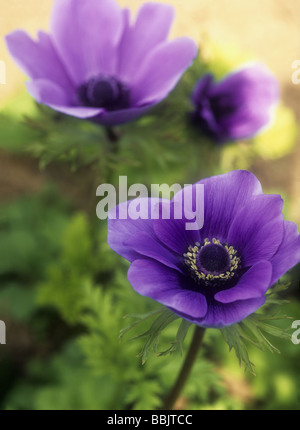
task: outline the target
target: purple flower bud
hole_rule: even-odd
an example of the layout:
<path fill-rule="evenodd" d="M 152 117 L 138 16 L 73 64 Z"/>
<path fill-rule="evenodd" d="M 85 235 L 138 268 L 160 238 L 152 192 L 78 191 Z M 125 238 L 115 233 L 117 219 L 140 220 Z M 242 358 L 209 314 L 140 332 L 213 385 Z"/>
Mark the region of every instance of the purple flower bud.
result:
<path fill-rule="evenodd" d="M 14 60 L 31 79 L 27 86 L 29 92 L 39 103 L 43 103 L 60 112 L 80 118 L 88 118 L 109 126 L 128 122 L 142 115 L 150 108 L 164 99 L 175 86 L 184 72 L 191 64 L 197 53 L 197 47 L 194 41 L 186 37 L 178 38 L 172 41 L 167 40 L 169 32 L 174 16 L 174 10 L 171 6 L 157 3 L 147 3 L 141 6 L 134 24 L 130 19 L 129 9 L 122 10 L 114 0 L 56 0 L 53 8 L 50 34 L 39 32 L 37 41 L 32 40 L 25 32 L 18 30 L 6 36 L 7 46 Z"/>
<path fill-rule="evenodd" d="M 108 222 L 108 243 L 113 250 L 131 262 L 128 274 L 129 281 L 136 291 L 161 303 L 182 317 L 201 326 L 218 328 L 236 323 L 253 313 L 265 303 L 265 293 L 279 278 L 300 261 L 300 237 L 296 224 L 284 220 L 282 213 L 283 201 L 279 195 L 263 195 L 261 185 L 255 176 L 247 171 L 233 171 L 227 174 L 207 178 L 198 183 L 204 185 L 204 224 L 201 230 L 186 230 L 186 223 L 190 216 L 183 209 L 181 218 L 173 216 L 175 207 L 184 206 L 186 201 L 195 202 L 197 184 L 186 187 L 175 195 L 172 201 L 149 198 L 140 202 L 141 218 L 133 220 L 128 217 L 130 201 L 120 204 Z M 161 205 L 170 204 L 170 219 L 156 216 L 161 212 Z M 147 211 L 155 216 L 146 216 Z M 147 210 L 154 206 L 155 210 Z"/>
<path fill-rule="evenodd" d="M 220 143 L 250 138 L 254 136 L 270 123 L 275 108 L 279 100 L 280 91 L 279 84 L 277 80 L 266 67 L 260 64 L 252 64 L 232 73 L 219 82 L 214 82 L 213 75 L 209 74 L 205 75 L 197 84 L 192 95 L 192 101 L 195 107 L 192 117 L 194 121 L 205 134 L 217 142 Z"/>

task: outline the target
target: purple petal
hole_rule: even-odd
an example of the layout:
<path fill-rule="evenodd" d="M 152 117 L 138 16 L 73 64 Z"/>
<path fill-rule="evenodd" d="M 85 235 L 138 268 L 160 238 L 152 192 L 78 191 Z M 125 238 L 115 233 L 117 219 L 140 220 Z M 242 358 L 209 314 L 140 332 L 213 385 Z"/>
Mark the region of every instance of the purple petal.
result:
<path fill-rule="evenodd" d="M 222 136 L 223 132 L 218 121 L 217 116 L 213 109 L 211 101 L 209 97 L 209 91 L 213 84 L 213 74 L 206 74 L 196 85 L 191 97 L 194 104 L 196 108 L 192 115 L 192 117 L 201 127 L 203 131 L 212 135 L 216 138 L 218 136 Z"/>
<path fill-rule="evenodd" d="M 146 59 L 140 67 L 132 81 L 132 101 L 133 105 L 138 106 L 155 103 L 163 99 L 174 88 L 184 72 L 191 64 L 197 53 L 197 47 L 194 41 L 186 37 L 182 37 L 170 42 L 166 42 L 158 45 Z"/>
<path fill-rule="evenodd" d="M 183 313 L 188 315 L 192 318 L 201 318 L 206 314 L 207 308 L 206 298 L 201 293 L 183 289 L 181 285 L 184 285 L 185 279 L 180 273 L 152 260 L 136 260 L 131 265 L 128 272 L 128 279 L 134 289 L 140 294 L 151 298 L 171 308 L 175 312 L 179 314 Z"/>
<path fill-rule="evenodd" d="M 155 3 L 146 3 L 140 8 L 134 25 L 130 26 L 129 19 L 129 11 L 125 9 L 124 13 L 125 27 L 119 49 L 119 58 L 118 77 L 126 81 L 130 82 L 132 78 L 140 67 L 145 58 L 149 55 L 155 46 L 167 39 L 174 17 L 174 8 L 170 5 Z"/>
<path fill-rule="evenodd" d="M 273 273 L 271 283 L 272 286 L 276 282 L 289 270 L 294 266 L 300 262 L 300 237 L 296 223 L 285 221 L 284 224 L 284 236 L 281 244 L 276 254 L 272 257 L 270 261 L 273 267 Z"/>
<path fill-rule="evenodd" d="M 107 74 L 114 74 L 117 66 L 117 50 L 123 28 L 123 23 L 122 12 L 115 0 L 90 0 L 86 1 L 78 0 L 56 0 L 54 4 L 51 23 L 51 30 L 55 47 L 61 59 L 68 71 L 75 85 L 78 86 L 92 77 L 100 73 Z"/>
<path fill-rule="evenodd" d="M 98 123 L 103 125 L 110 126 L 118 125 L 129 122 L 136 119 L 145 114 L 149 110 L 151 106 L 145 106 L 147 107 L 134 108 L 130 108 L 122 110 L 112 111 L 105 111 L 97 120 Z"/>
<path fill-rule="evenodd" d="M 201 231 L 202 238 L 215 238 L 226 242 L 229 229 L 234 218 L 239 209 L 244 206 L 250 197 L 262 193 L 261 185 L 257 178 L 252 173 L 247 171 L 238 170 L 221 175 L 208 178 L 201 181 L 197 184 L 204 184 L 204 225 Z M 195 184 L 189 187 L 186 187 L 180 192 L 175 195 L 174 202 L 181 201 L 183 191 L 184 193 L 184 199 L 190 199 L 194 203 L 196 200 L 196 189 Z M 196 206 L 193 206 L 193 211 L 196 211 Z"/>
<path fill-rule="evenodd" d="M 183 212 L 181 219 L 175 219 L 174 215 L 177 208 L 179 210 L 178 214 L 182 212 L 182 205 L 171 203 L 161 203 L 157 208 L 161 211 L 169 208 L 170 212 L 170 219 L 162 219 L 162 217 L 153 221 L 153 227 L 156 235 L 162 243 L 164 243 L 168 248 L 182 256 L 184 253 L 188 252 L 188 246 L 194 246 L 196 242 L 201 242 L 200 230 L 186 230 L 186 223 L 191 221 L 186 219 Z"/>
<path fill-rule="evenodd" d="M 222 328 L 222 327 L 235 324 L 241 321 L 253 313 L 258 309 L 264 304 L 266 300 L 264 296 L 259 298 L 239 301 L 227 304 L 223 304 L 216 301 L 209 304 L 207 313 L 204 318 L 199 320 L 195 322 L 204 327 L 210 328 Z"/>
<path fill-rule="evenodd" d="M 283 201 L 281 197 L 277 195 L 261 195 L 250 198 L 248 203 L 239 211 L 233 220 L 228 235 L 228 243 L 236 248 L 242 257 L 244 267 L 250 266 L 261 260 L 269 260 L 276 252 L 282 240 L 284 231 L 284 221 L 282 211 Z"/>
<path fill-rule="evenodd" d="M 275 107 L 279 101 L 280 91 L 278 82 L 274 75 L 263 65 L 259 64 L 254 64 L 232 73 L 222 81 L 214 86 L 211 90 L 210 97 L 228 97 L 228 102 L 230 106 L 237 106 L 232 113 L 220 117 L 220 125 L 223 130 L 227 130 L 228 134 L 233 139 L 241 139 L 250 137 L 256 134 L 265 126 L 270 122 Z"/>
<path fill-rule="evenodd" d="M 69 92 L 73 92 L 73 87 L 69 78 L 53 46 L 50 36 L 43 32 L 39 32 L 37 41 L 32 40 L 24 31 L 18 30 L 6 35 L 6 43 L 9 51 L 15 61 L 24 72 L 28 76 L 33 79 L 43 79 L 52 81 Z"/>
<path fill-rule="evenodd" d="M 141 258 L 143 255 L 151 258 L 176 270 L 180 270 L 179 265 L 179 260 L 155 238 L 147 233 L 142 232 L 138 232 L 128 239 L 129 240 L 124 241 L 124 245 L 141 255 L 137 258 Z"/>
<path fill-rule="evenodd" d="M 266 292 L 269 287 L 272 274 L 272 266 L 270 262 L 266 261 L 261 261 L 255 265 L 250 268 L 241 278 L 236 286 L 229 289 L 218 292 L 214 297 L 218 302 L 225 304 L 234 302 L 242 300 L 246 300 L 250 299 L 261 298 Z"/>
<path fill-rule="evenodd" d="M 30 94 L 35 98 L 37 102 L 47 105 L 53 109 L 62 113 L 80 118 L 90 118 L 99 115 L 103 112 L 103 108 L 97 108 L 81 107 L 71 106 L 69 97 L 66 93 L 61 87 L 50 81 L 42 79 L 38 79 L 31 82 L 26 83 L 27 88 Z"/>
<path fill-rule="evenodd" d="M 268 68 L 262 64 L 258 63 L 253 63 L 255 64 L 248 65 L 230 74 L 224 79 L 211 88 L 210 95 L 215 97 L 221 93 L 226 94 L 235 94 L 240 101 L 245 101 L 254 103 L 256 101 L 258 109 L 263 110 L 263 106 L 270 106 L 270 105 L 278 102 L 279 95 L 280 91 L 278 81 Z"/>
<path fill-rule="evenodd" d="M 207 74 L 197 82 L 192 95 L 192 99 L 193 103 L 197 106 L 198 101 L 207 96 L 209 94 L 207 94 L 213 82 L 213 75 L 209 73 L 210 74 Z"/>
<path fill-rule="evenodd" d="M 37 79 L 26 83 L 27 89 L 31 96 L 35 98 L 38 103 L 43 103 L 49 105 L 60 105 L 65 106 L 69 104 L 69 100 L 68 96 L 62 87 L 59 86 L 53 82 L 49 80 L 43 79 Z"/>
<path fill-rule="evenodd" d="M 107 238 L 109 246 L 116 252 L 128 260 L 131 261 L 139 257 L 139 254 L 126 244 L 134 235 L 141 233 L 146 233 L 154 239 L 156 239 L 153 229 L 151 214 L 151 207 L 154 207 L 161 199 L 153 199 L 141 198 L 139 199 L 135 199 L 135 202 L 140 202 L 141 215 L 140 219 L 132 220 L 129 213 L 129 209 L 131 201 L 124 202 L 120 204 L 113 210 L 109 213 L 108 222 L 108 236 Z"/>
<path fill-rule="evenodd" d="M 49 104 L 50 107 L 55 110 L 64 114 L 72 116 L 83 119 L 91 119 L 95 117 L 101 116 L 104 111 L 102 108 L 95 108 L 76 106 L 60 106 L 52 104 Z"/>

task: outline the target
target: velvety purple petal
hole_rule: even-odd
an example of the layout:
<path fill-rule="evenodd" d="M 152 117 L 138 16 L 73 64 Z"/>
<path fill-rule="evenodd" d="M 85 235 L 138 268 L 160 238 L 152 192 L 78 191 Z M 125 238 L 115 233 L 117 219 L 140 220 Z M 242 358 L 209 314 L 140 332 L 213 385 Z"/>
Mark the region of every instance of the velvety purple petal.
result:
<path fill-rule="evenodd" d="M 271 283 L 272 286 L 276 282 L 289 270 L 300 262 L 300 237 L 296 223 L 285 221 L 284 224 L 284 235 L 283 240 L 276 254 L 272 257 L 270 261 L 273 267 L 273 273 Z"/>
<path fill-rule="evenodd" d="M 201 242 L 200 230 L 187 230 L 186 224 L 191 222 L 183 215 L 182 205 L 167 202 L 169 203 L 162 203 L 156 207 L 157 211 L 168 210 L 170 214 L 170 219 L 162 219 L 161 215 L 158 219 L 154 219 L 153 224 L 154 232 L 161 242 L 165 244 L 168 248 L 182 256 L 184 253 L 188 252 L 188 246 L 194 246 L 196 242 Z M 182 213 L 182 219 L 175 219 L 174 215 L 177 208 L 179 210 L 178 214 Z"/>
<path fill-rule="evenodd" d="M 154 207 L 161 199 L 149 198 L 140 198 L 135 200 L 136 202 L 140 202 L 141 218 L 135 220 L 130 218 L 129 209 L 131 201 L 124 202 L 119 205 L 109 213 L 108 222 L 108 235 L 107 240 L 110 247 L 116 252 L 128 260 L 131 261 L 138 258 L 139 254 L 126 244 L 134 235 L 141 233 L 146 233 L 155 239 L 156 237 L 154 233 L 151 215 L 151 207 Z"/>
<path fill-rule="evenodd" d="M 51 29 L 54 45 L 60 57 L 68 71 L 74 83 L 78 86 L 92 77 L 99 74 L 113 74 L 116 72 L 118 43 L 119 43 L 123 28 L 123 17 L 122 12 L 115 0 L 90 0 L 86 1 L 78 0 L 56 0 L 53 8 L 51 24 Z"/>
<path fill-rule="evenodd" d="M 201 231 L 202 238 L 215 238 L 226 242 L 229 229 L 234 218 L 239 209 L 244 206 L 251 196 L 261 194 L 262 190 L 260 182 L 252 173 L 247 171 L 238 170 L 221 175 L 208 178 L 197 183 L 204 184 L 204 225 Z M 196 211 L 196 189 L 195 184 L 189 187 L 186 187 L 180 192 L 175 195 L 174 202 L 187 199 L 192 200 L 193 204 L 192 210 Z"/>
<path fill-rule="evenodd" d="M 167 249 L 155 238 L 147 233 L 142 232 L 138 232 L 130 237 L 129 239 L 124 241 L 124 245 L 141 255 L 139 258 L 144 255 L 151 258 L 176 270 L 181 271 L 179 264 L 180 260 L 172 253 Z"/>
<path fill-rule="evenodd" d="M 210 89 L 211 85 L 213 82 L 213 75 L 209 73 L 210 74 L 207 74 L 197 82 L 192 95 L 192 100 L 193 102 L 197 107 L 198 101 L 202 100 L 202 98 L 207 96 L 208 90 Z"/>
<path fill-rule="evenodd" d="M 185 290 L 182 287 L 186 281 L 184 277 L 179 272 L 165 266 L 153 260 L 136 260 L 131 265 L 128 272 L 128 279 L 134 289 L 140 294 L 151 298 L 179 313 L 186 313 L 193 318 L 201 318 L 206 314 L 207 308 L 206 299 L 201 293 L 193 291 Z"/>
<path fill-rule="evenodd" d="M 262 261 L 251 267 L 243 276 L 242 276 L 237 285 L 229 289 L 218 292 L 214 297 L 218 302 L 225 304 L 243 300 L 253 299 L 263 297 L 269 287 L 272 274 L 272 266 L 270 262 L 266 261 Z"/>
<path fill-rule="evenodd" d="M 204 327 L 210 328 L 221 328 L 225 326 L 232 325 L 241 321 L 259 309 L 265 302 L 267 298 L 263 297 L 253 299 L 238 301 L 231 303 L 227 304 L 223 304 L 216 301 L 208 304 L 208 308 L 207 313 L 204 318 L 200 319 L 197 321 L 193 321 Z"/>
<path fill-rule="evenodd" d="M 148 111 L 149 107 L 132 109 L 109 112 L 102 108 L 98 108 L 81 106 L 76 106 L 72 99 L 73 94 L 66 92 L 64 88 L 59 86 L 52 82 L 42 79 L 38 79 L 31 82 L 25 83 L 30 94 L 35 98 L 37 102 L 45 104 L 49 106 L 55 110 L 65 114 L 84 119 L 88 119 L 89 118 L 100 124 L 110 126 L 126 123 L 139 117 Z"/>
<path fill-rule="evenodd" d="M 224 108 L 224 114 L 220 115 L 219 122 L 224 131 L 227 131 L 232 139 L 241 139 L 253 136 L 262 128 L 267 125 L 272 118 L 274 108 L 278 103 L 280 95 L 280 90 L 278 82 L 274 75 L 262 64 L 253 64 L 231 74 L 212 88 L 210 95 L 211 100 L 215 97 L 219 101 L 222 96 L 222 102 L 235 109 L 227 110 L 228 114 Z"/>
<path fill-rule="evenodd" d="M 199 123 L 200 122 L 203 133 L 207 133 L 215 139 L 221 144 L 224 134 L 222 129 L 218 123 L 212 110 L 211 109 L 209 102 L 207 102 L 207 106 L 204 106 L 201 110 L 201 112 L 199 111 L 194 112 L 193 115 L 192 119 Z"/>
<path fill-rule="evenodd" d="M 32 40 L 24 31 L 18 30 L 6 35 L 6 43 L 9 51 L 15 61 L 24 72 L 28 76 L 33 79 L 45 79 L 53 82 L 69 92 L 73 92 L 73 87 L 65 69 L 64 68 L 54 48 L 50 36 L 43 32 L 39 32 L 37 41 Z"/>
<path fill-rule="evenodd" d="M 59 86 L 52 82 L 42 79 L 38 79 L 31 82 L 26 83 L 27 88 L 30 94 L 35 98 L 37 102 L 47 105 L 53 109 L 62 113 L 76 117 L 81 118 L 91 118 L 100 114 L 103 112 L 103 108 L 95 108 L 75 106 L 70 105 L 70 100 L 68 96 L 64 90 Z"/>
<path fill-rule="evenodd" d="M 113 126 L 118 125 L 132 121 L 139 118 L 147 112 L 152 106 L 144 106 L 146 107 L 134 108 L 130 108 L 121 110 L 113 111 L 106 111 L 97 119 L 97 123 L 108 126 Z"/>
<path fill-rule="evenodd" d="M 192 63 L 197 53 L 197 46 L 193 40 L 186 37 L 181 37 L 170 42 L 166 42 L 158 45 L 146 59 L 137 71 L 136 75 L 132 77 L 132 103 L 136 106 L 142 106 L 146 104 L 155 103 L 163 99 L 174 88 L 184 72 Z"/>
<path fill-rule="evenodd" d="M 167 39 L 174 16 L 174 8 L 169 5 L 157 3 L 146 3 L 141 6 L 134 24 L 130 26 L 129 19 L 129 10 L 124 11 L 124 16 L 125 26 L 121 42 L 119 48 L 119 56 L 118 77 L 130 83 L 132 78 L 140 68 L 142 63 L 147 56 L 151 54 L 152 49 L 157 45 Z"/>
<path fill-rule="evenodd" d="M 59 86 L 53 82 L 49 80 L 43 79 L 36 79 L 36 80 L 28 82 L 26 84 L 27 89 L 33 98 L 34 97 L 37 102 L 49 105 L 60 105 L 65 106 L 69 104 L 69 100 L 68 96 L 62 87 Z"/>
<path fill-rule="evenodd" d="M 261 102 L 265 106 L 270 106 L 270 104 L 277 103 L 280 92 L 278 81 L 268 68 L 262 64 L 255 63 L 246 66 L 238 70 L 233 72 L 221 81 L 211 88 L 210 96 L 216 96 L 220 94 L 232 94 L 236 93 L 236 97 L 241 101 L 255 102 L 253 101 Z M 257 108 L 262 110 L 262 106 L 258 104 Z"/>
<path fill-rule="evenodd" d="M 261 260 L 269 260 L 276 252 L 281 243 L 284 232 L 284 221 L 282 212 L 283 200 L 279 195 L 259 195 L 251 198 L 243 208 L 239 210 L 233 220 L 228 233 L 228 243 L 236 248 L 242 257 L 242 263 L 244 267 L 250 266 Z"/>
<path fill-rule="evenodd" d="M 92 119 L 98 116 L 101 116 L 104 111 L 102 108 L 80 107 L 82 106 L 61 106 L 49 104 L 50 107 L 55 110 L 64 114 L 72 116 L 83 119 Z"/>
<path fill-rule="evenodd" d="M 250 63 L 230 75 L 220 83 L 221 88 L 226 90 L 226 87 L 232 83 L 247 92 L 254 98 L 254 94 L 250 94 L 249 87 L 247 89 L 247 84 L 252 86 L 256 88 L 259 86 L 261 90 L 260 96 L 262 101 L 267 99 L 268 102 L 276 102 L 278 99 L 280 88 L 279 90 L 278 81 L 274 74 L 262 63 Z M 235 78 L 232 76 L 235 75 Z"/>
<path fill-rule="evenodd" d="M 192 101 L 196 108 L 192 114 L 192 118 L 196 124 L 198 124 L 204 133 L 209 133 L 209 135 L 215 137 L 223 134 L 215 113 L 213 109 L 211 101 L 209 97 L 209 91 L 213 83 L 213 75 L 207 73 L 196 85 L 193 92 L 191 97 Z"/>
<path fill-rule="evenodd" d="M 210 75 L 204 76 L 196 86 L 192 96 L 192 100 L 195 106 L 195 110 L 192 117 L 201 130 L 220 143 L 232 140 L 248 139 L 254 136 L 264 128 L 268 126 L 273 119 L 275 110 L 280 98 L 280 89 L 278 81 L 268 68 L 263 65 L 258 63 L 248 64 L 241 69 L 235 71 L 228 75 L 221 82 L 214 82 L 210 81 Z"/>

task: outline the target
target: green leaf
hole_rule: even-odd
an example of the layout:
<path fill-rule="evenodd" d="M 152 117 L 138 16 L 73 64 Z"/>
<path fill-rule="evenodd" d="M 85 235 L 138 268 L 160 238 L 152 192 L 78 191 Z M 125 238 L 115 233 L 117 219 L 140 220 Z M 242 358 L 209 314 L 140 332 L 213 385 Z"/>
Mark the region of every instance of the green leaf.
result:
<path fill-rule="evenodd" d="M 153 348 L 154 351 L 157 355 L 158 349 L 159 339 L 162 331 L 170 324 L 174 321 L 180 317 L 171 311 L 166 308 L 163 313 L 155 320 L 149 330 L 142 334 L 132 339 L 132 340 L 139 339 L 144 337 L 148 338 L 144 346 L 138 356 L 142 358 L 142 364 L 145 363 L 149 355 L 150 350 Z"/>
<path fill-rule="evenodd" d="M 124 316 L 124 319 L 129 318 L 135 318 L 136 320 L 131 324 L 120 331 L 120 339 L 122 339 L 124 335 L 134 327 L 144 321 L 153 316 L 163 312 L 164 310 L 164 308 L 160 308 L 160 309 L 147 313 L 143 314 L 132 314 Z"/>
<path fill-rule="evenodd" d="M 171 354 L 173 353 L 179 348 L 181 355 L 183 351 L 183 344 L 189 329 L 192 324 L 188 321 L 184 319 L 182 319 L 181 323 L 177 332 L 176 338 L 175 342 L 173 342 L 170 348 L 163 352 L 159 353 L 159 357 L 167 354 Z"/>
<path fill-rule="evenodd" d="M 225 328 L 221 329 L 222 334 L 230 349 L 234 349 L 240 365 L 242 361 L 248 371 L 255 375 L 254 369 L 254 365 L 250 360 L 245 341 L 246 341 L 252 344 L 257 348 L 263 351 L 268 350 L 273 353 L 275 352 L 280 353 L 280 352 L 270 341 L 266 336 L 265 333 L 272 335 L 272 336 L 287 340 L 290 340 L 290 335 L 288 332 L 291 328 L 283 329 L 274 325 L 270 324 L 270 321 L 276 321 L 289 319 L 289 317 L 282 315 L 264 315 L 257 313 L 251 315 L 239 323 Z"/>
<path fill-rule="evenodd" d="M 234 349 L 240 365 L 243 362 L 248 370 L 254 375 L 255 375 L 254 369 L 254 365 L 250 360 L 247 348 L 242 338 L 242 337 L 239 325 L 234 325 L 221 329 L 222 334 L 225 340 L 229 347 L 230 352 L 233 348 Z"/>
<path fill-rule="evenodd" d="M 129 315 L 126 317 L 132 317 L 137 320 L 127 327 L 121 330 L 120 335 L 121 338 L 129 331 L 134 327 L 143 322 L 147 319 L 155 315 L 160 314 L 154 321 L 149 329 L 141 334 L 130 339 L 133 340 L 138 340 L 143 338 L 147 339 L 141 351 L 137 356 L 142 358 L 142 364 L 144 364 L 148 358 L 150 351 L 152 350 L 159 356 L 164 355 L 168 353 L 173 352 L 174 348 L 173 345 L 167 350 L 162 352 L 158 352 L 159 341 L 162 331 L 172 323 L 180 317 L 168 309 L 164 308 L 159 309 L 146 314 Z M 185 336 L 187 330 L 185 329 L 186 323 L 181 326 L 179 337 L 174 344 L 174 345 L 182 342 Z"/>

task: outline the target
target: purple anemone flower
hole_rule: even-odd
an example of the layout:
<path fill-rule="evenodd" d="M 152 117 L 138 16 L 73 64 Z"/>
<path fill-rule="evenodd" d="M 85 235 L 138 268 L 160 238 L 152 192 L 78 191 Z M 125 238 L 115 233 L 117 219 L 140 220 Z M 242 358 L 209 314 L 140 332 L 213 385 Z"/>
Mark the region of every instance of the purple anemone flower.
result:
<path fill-rule="evenodd" d="M 175 86 L 184 72 L 191 64 L 197 53 L 197 47 L 194 41 L 184 36 L 171 41 L 166 40 L 174 17 L 174 10 L 171 6 L 157 3 L 147 3 L 142 5 L 134 23 L 130 21 L 130 13 L 128 9 L 122 10 L 114 0 L 56 0 L 53 8 L 50 34 L 39 32 L 37 41 L 32 40 L 24 31 L 18 30 L 6 36 L 7 46 L 14 60 L 31 79 L 27 86 L 28 91 L 37 101 L 65 114 L 81 118 L 89 118 L 108 126 L 120 124 L 133 120 L 146 112 L 151 107 L 165 98 Z"/>
<path fill-rule="evenodd" d="M 191 215 L 177 219 L 174 215 L 176 206 L 192 202 L 195 209 L 196 184 L 184 188 L 170 201 L 150 198 L 145 200 L 140 198 L 140 218 L 134 220 L 129 217 L 130 202 L 121 203 L 115 212 L 115 216 L 110 215 L 108 223 L 108 244 L 116 252 L 131 262 L 128 274 L 128 278 L 134 290 L 161 303 L 180 316 L 200 326 L 218 328 L 236 323 L 253 313 L 265 303 L 265 293 L 279 278 L 300 261 L 300 237 L 296 224 L 284 220 L 282 213 L 283 201 L 279 195 L 267 195 L 262 192 L 261 184 L 253 174 L 247 171 L 233 171 L 229 173 L 205 179 L 198 183 L 204 185 L 204 224 L 201 230 L 186 230 L 186 221 Z M 165 205 L 169 205 L 171 217 L 167 220 L 159 215 Z"/>
<path fill-rule="evenodd" d="M 195 109 L 191 116 L 195 122 L 205 134 L 219 143 L 230 141 L 234 141 L 253 137 L 271 122 L 275 108 L 278 103 L 280 96 L 280 90 L 278 81 L 275 77 L 264 65 L 256 63 L 247 66 L 230 74 L 219 82 L 214 82 L 214 77 L 210 74 L 205 75 L 197 84 L 192 95 L 192 101 Z"/>

